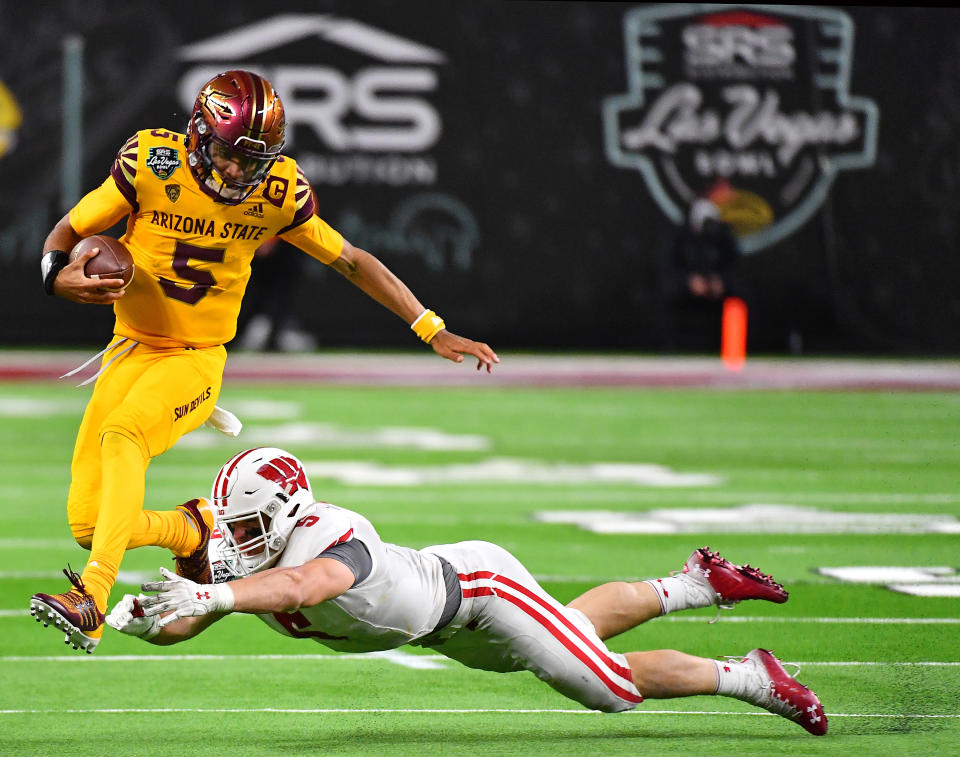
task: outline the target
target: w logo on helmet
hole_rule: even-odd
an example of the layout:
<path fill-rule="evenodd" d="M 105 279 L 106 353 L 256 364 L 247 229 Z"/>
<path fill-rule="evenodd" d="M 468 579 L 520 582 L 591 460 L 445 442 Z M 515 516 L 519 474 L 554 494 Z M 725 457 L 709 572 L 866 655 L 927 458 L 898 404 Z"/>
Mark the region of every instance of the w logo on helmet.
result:
<path fill-rule="evenodd" d="M 292 457 L 277 457 L 264 464 L 257 469 L 257 474 L 264 478 L 279 484 L 288 495 L 292 495 L 299 490 L 309 488 L 305 472 L 296 459 Z"/>

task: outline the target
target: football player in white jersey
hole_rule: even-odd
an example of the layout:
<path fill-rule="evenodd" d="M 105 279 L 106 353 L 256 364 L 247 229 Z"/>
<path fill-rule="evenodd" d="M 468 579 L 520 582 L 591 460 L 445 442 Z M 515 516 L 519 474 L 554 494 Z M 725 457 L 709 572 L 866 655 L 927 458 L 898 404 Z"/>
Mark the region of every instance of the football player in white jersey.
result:
<path fill-rule="evenodd" d="M 743 656 L 713 660 L 670 650 L 615 653 L 603 641 L 667 612 L 757 599 L 781 603 L 789 596 L 780 584 L 754 568 L 736 566 L 705 547 L 694 551 L 680 572 L 655 580 L 603 583 L 564 606 L 550 596 L 514 556 L 491 542 L 472 541 L 414 549 L 383 542 L 370 522 L 358 513 L 314 500 L 303 466 L 291 453 L 275 448 L 255 448 L 236 455 L 223 466 L 215 479 L 211 499 L 217 529 L 210 543 L 210 570 L 192 580 L 161 568 L 164 580 L 144 584 L 141 596 L 125 595 L 106 619 L 110 626 L 162 646 L 191 638 L 231 612 L 254 613 L 280 634 L 310 639 L 338 651 L 362 652 L 392 649 L 405 644 L 427 647 L 473 668 L 503 672 L 529 670 L 559 692 L 589 708 L 609 712 L 629 711 L 646 698 L 656 699 L 698 695 L 729 695 L 786 717 L 817 736 L 827 732 L 827 720 L 817 695 L 791 677 L 769 650 L 755 649 Z"/>

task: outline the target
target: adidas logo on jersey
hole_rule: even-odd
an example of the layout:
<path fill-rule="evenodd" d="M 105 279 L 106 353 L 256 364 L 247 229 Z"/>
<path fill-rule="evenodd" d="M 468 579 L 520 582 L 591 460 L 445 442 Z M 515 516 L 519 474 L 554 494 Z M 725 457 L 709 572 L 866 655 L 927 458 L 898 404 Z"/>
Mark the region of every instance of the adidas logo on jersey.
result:
<path fill-rule="evenodd" d="M 257 203 L 254 203 L 251 207 L 244 211 L 243 215 L 253 216 L 259 218 L 263 218 L 263 205 L 262 201 Z"/>

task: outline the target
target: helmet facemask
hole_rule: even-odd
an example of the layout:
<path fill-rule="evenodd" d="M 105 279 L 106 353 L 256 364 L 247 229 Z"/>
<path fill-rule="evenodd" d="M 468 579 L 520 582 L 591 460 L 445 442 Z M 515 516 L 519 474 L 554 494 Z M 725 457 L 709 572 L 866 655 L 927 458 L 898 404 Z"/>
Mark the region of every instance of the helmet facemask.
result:
<path fill-rule="evenodd" d="M 274 500 L 261 510 L 256 508 L 218 519 L 218 526 L 224 542 L 220 548 L 220 556 L 224 561 L 228 569 L 234 576 L 244 576 L 270 566 L 276 561 L 286 544 L 286 539 L 271 529 L 273 518 L 267 511 L 277 512 L 280 508 L 280 502 Z M 251 537 L 240 542 L 236 541 L 234 534 L 234 526 L 245 521 L 257 524 L 256 529 L 247 529 Z"/>

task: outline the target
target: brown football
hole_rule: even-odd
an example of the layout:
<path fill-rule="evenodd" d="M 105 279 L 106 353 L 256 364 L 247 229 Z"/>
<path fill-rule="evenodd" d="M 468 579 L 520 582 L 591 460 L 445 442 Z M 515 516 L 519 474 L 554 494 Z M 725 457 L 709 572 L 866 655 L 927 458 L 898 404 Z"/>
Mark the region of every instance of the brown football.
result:
<path fill-rule="evenodd" d="M 81 240 L 72 250 L 70 254 L 71 263 L 84 252 L 97 247 L 101 251 L 86 262 L 84 270 L 86 275 L 91 278 L 106 279 L 123 279 L 123 289 L 130 283 L 134 274 L 134 262 L 132 256 L 123 243 L 116 239 L 105 235 L 95 235 Z"/>

